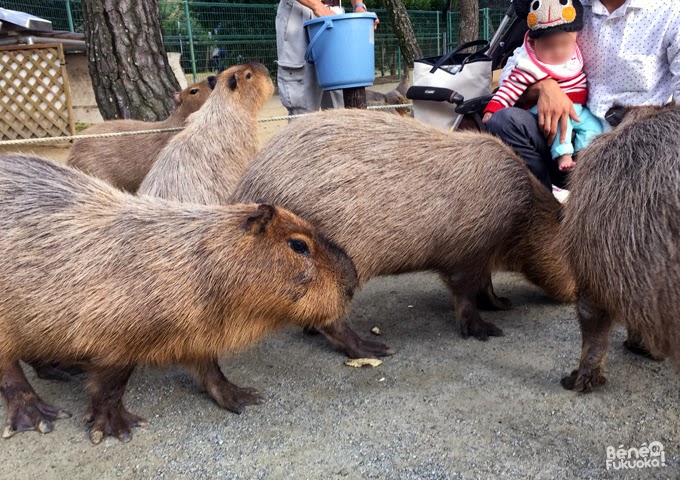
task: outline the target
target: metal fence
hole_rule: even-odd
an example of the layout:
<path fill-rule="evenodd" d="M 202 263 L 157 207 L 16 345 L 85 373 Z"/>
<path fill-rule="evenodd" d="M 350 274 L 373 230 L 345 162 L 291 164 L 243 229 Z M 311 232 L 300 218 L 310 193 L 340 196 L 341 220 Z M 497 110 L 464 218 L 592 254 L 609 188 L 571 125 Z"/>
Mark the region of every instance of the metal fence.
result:
<path fill-rule="evenodd" d="M 258 60 L 268 67 L 272 75 L 276 76 L 276 37 L 275 32 L 276 4 L 249 4 L 205 2 L 186 0 L 159 2 L 160 16 L 165 47 L 168 52 L 180 52 L 182 66 L 185 72 L 192 75 L 195 81 L 208 75 L 225 66 L 251 60 Z M 445 15 L 438 11 L 408 11 L 418 43 L 425 55 L 438 55 L 455 47 L 460 19 L 458 12 L 450 12 Z M 23 11 L 51 21 L 55 30 L 83 32 L 83 21 L 80 0 L 3 0 L 2 7 Z M 384 9 L 374 10 L 380 20 L 380 25 L 375 35 L 376 76 L 401 76 L 401 57 L 397 40 Z M 480 39 L 490 39 L 503 18 L 504 10 L 480 9 Z"/>

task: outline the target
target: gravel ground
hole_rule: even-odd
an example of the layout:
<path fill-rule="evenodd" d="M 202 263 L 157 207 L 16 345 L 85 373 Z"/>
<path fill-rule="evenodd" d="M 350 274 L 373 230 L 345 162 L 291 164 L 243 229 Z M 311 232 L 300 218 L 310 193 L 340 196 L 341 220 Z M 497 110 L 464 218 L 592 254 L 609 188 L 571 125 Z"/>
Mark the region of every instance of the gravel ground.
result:
<path fill-rule="evenodd" d="M 562 390 L 558 380 L 577 365 L 580 337 L 572 305 L 557 305 L 515 274 L 501 273 L 495 277 L 496 290 L 516 302 L 510 312 L 488 312 L 484 316 L 503 328 L 506 336 L 483 342 L 462 339 L 453 326 L 450 298 L 434 274 L 421 274 L 375 279 L 357 296 L 349 318 L 354 326 L 365 337 L 375 325 L 383 330 L 382 340 L 397 351 L 378 368 L 355 369 L 344 366 L 344 355 L 332 350 L 321 336 L 306 336 L 295 328 L 271 335 L 251 350 L 221 361 L 228 378 L 241 385 L 261 388 L 268 402 L 250 408 L 240 416 L 219 409 L 180 368 L 138 370 L 130 381 L 125 399 L 129 410 L 150 420 L 150 427 L 138 429 L 129 444 L 109 438 L 97 446 L 90 445 L 81 419 L 86 403 L 86 379 L 57 383 L 29 378 L 42 398 L 74 413 L 73 418 L 56 422 L 52 434 L 22 433 L 2 442 L 1 458 L 4 478 L 107 479 L 119 478 L 266 479 L 391 478 L 408 479 L 511 478 L 579 479 L 594 478 L 680 478 L 680 450 L 679 381 L 669 362 L 656 363 L 623 352 L 624 330 L 619 328 L 612 334 L 606 385 L 594 394 L 582 395 Z M 606 446 L 631 448 L 655 441 L 664 443 L 666 467 L 614 472 L 606 470 Z"/>

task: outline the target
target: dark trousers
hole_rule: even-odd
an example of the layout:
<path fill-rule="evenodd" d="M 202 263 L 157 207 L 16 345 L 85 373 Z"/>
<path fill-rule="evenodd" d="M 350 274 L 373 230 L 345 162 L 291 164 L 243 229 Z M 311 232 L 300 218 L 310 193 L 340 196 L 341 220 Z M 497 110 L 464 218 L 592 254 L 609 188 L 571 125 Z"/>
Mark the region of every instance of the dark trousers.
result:
<path fill-rule="evenodd" d="M 556 161 L 551 158 L 550 147 L 539 128 L 536 117 L 532 113 L 520 108 L 513 107 L 500 110 L 493 114 L 486 126 L 489 132 L 498 137 L 511 147 L 525 162 L 530 171 L 550 190 L 552 185 L 565 186 L 565 176 L 559 172 Z"/>

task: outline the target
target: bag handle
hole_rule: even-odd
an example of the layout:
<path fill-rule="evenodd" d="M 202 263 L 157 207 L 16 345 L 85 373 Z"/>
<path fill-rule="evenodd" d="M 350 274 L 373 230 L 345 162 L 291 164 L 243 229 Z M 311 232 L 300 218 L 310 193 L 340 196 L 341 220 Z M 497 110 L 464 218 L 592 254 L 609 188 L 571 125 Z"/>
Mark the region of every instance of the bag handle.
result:
<path fill-rule="evenodd" d="M 316 34 L 314 35 L 306 49 L 305 54 L 305 60 L 309 63 L 314 63 L 314 59 L 312 57 L 312 51 L 313 47 L 325 30 L 333 28 L 333 23 L 332 19 L 324 19 L 324 26 L 320 27 Z"/>
<path fill-rule="evenodd" d="M 438 69 L 455 55 L 461 51 L 471 47 L 479 46 L 483 46 L 485 47 L 468 55 L 473 55 L 485 52 L 489 47 L 489 42 L 486 40 L 476 40 L 474 41 L 468 42 L 458 46 L 458 47 L 451 52 L 441 57 L 435 64 L 429 72 L 433 75 L 436 71 Z"/>

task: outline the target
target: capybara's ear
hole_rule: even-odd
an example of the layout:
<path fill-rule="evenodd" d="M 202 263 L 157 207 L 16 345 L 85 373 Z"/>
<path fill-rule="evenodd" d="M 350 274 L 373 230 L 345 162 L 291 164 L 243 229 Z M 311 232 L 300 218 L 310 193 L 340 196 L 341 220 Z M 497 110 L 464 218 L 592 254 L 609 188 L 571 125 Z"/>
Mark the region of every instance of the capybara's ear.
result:
<path fill-rule="evenodd" d="M 619 126 L 623 119 L 629 108 L 625 106 L 616 103 L 608 109 L 605 115 L 605 120 L 613 127 Z"/>
<path fill-rule="evenodd" d="M 232 90 L 232 91 L 236 89 L 237 85 L 237 79 L 236 74 L 234 74 L 229 78 L 228 83 L 229 88 Z"/>
<path fill-rule="evenodd" d="M 254 214 L 248 217 L 245 223 L 245 231 L 251 235 L 259 235 L 263 233 L 268 225 L 275 215 L 275 206 L 268 204 L 260 204 Z"/>
<path fill-rule="evenodd" d="M 181 98 L 180 93 L 182 92 L 175 92 L 173 96 L 174 100 L 177 106 L 181 104 Z"/>
<path fill-rule="evenodd" d="M 211 90 L 214 90 L 216 83 L 216 76 L 212 75 L 207 78 L 208 85 Z"/>

